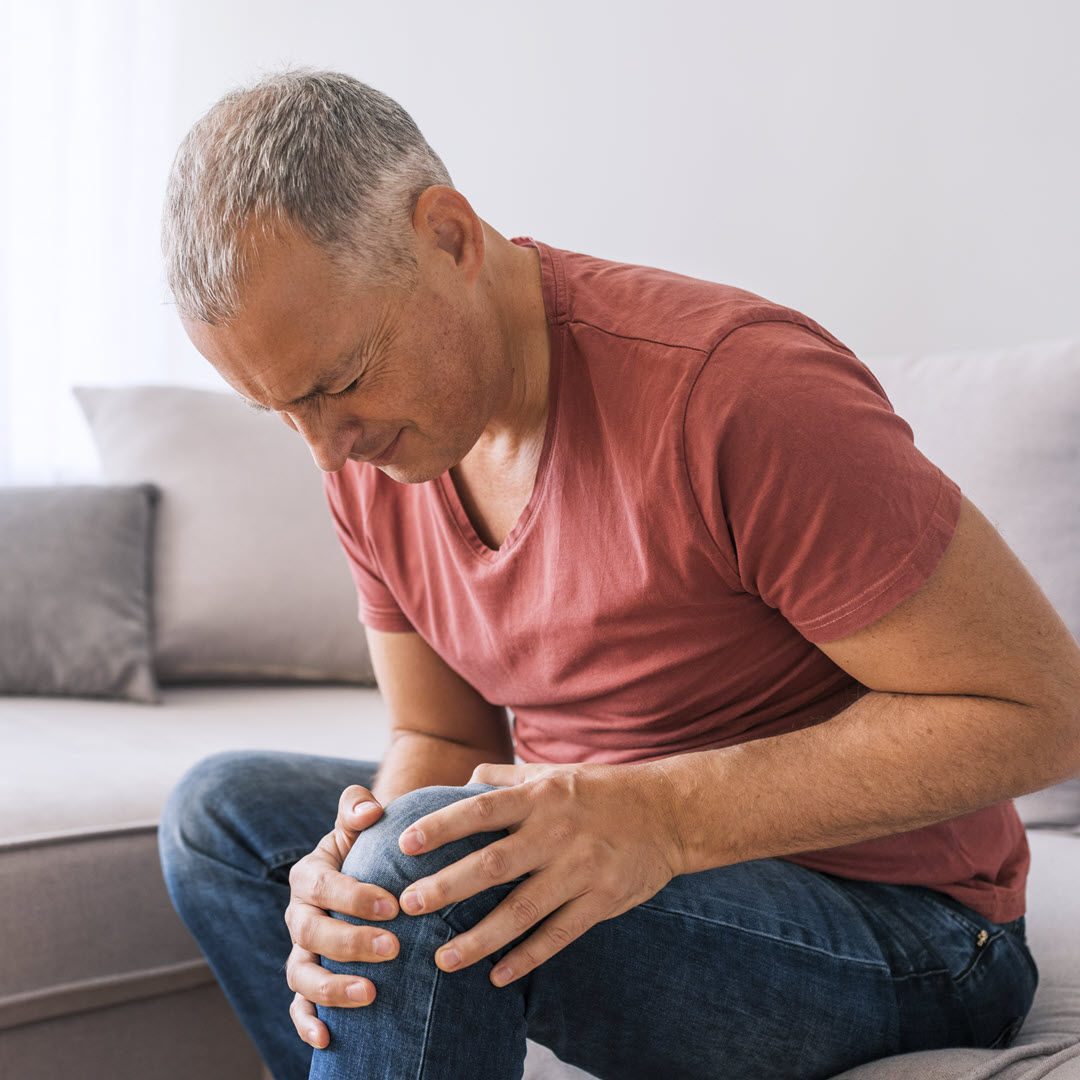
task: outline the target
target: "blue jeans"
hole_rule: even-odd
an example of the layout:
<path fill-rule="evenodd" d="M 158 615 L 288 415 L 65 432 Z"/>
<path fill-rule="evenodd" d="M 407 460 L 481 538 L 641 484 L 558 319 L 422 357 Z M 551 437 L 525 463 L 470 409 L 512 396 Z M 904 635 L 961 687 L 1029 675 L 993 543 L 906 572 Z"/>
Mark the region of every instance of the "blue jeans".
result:
<path fill-rule="evenodd" d="M 328 1048 L 314 1051 L 297 1036 L 287 1010 L 293 997 L 283 973 L 292 942 L 282 916 L 289 900 L 288 870 L 332 828 L 341 789 L 373 781 L 374 763 L 277 752 L 234 752 L 212 755 L 189 770 L 170 795 L 159 832 L 163 871 L 171 898 L 276 1080 L 508 1080 L 522 1077 L 526 1035 L 603 1080 L 771 1080 L 824 1080 L 863 1062 L 899 1053 L 952 1046 L 1007 1047 L 1028 1013 L 1039 979 L 1025 940 L 1024 918 L 999 926 L 935 889 L 843 879 L 772 857 L 676 877 L 649 901 L 595 926 L 529 974 L 499 989 L 487 977 L 514 942 L 462 971 L 443 973 L 433 963 L 436 949 L 490 912 L 517 884 L 510 881 L 436 912 L 384 921 L 401 941 L 400 955 L 384 964 L 323 962 L 331 970 L 366 976 L 377 986 L 373 1004 L 352 1008 L 317 1008 L 331 1035 Z M 507 833 L 478 834 L 417 857 L 402 854 L 396 840 L 412 820 L 488 787 L 478 785 L 421 788 L 392 802 L 379 822 L 361 834 L 342 869 L 399 895 L 404 887 Z"/>

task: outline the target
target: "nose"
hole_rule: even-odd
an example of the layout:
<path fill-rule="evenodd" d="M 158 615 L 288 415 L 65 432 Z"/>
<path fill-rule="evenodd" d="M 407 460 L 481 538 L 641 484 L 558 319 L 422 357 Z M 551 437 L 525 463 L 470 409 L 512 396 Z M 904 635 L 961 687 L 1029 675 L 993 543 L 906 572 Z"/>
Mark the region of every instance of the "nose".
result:
<path fill-rule="evenodd" d="M 335 472 L 343 468 L 356 441 L 356 434 L 330 418 L 316 419 L 309 418 L 305 419 L 293 414 L 282 413 L 282 419 L 303 437 L 319 469 L 324 472 Z"/>

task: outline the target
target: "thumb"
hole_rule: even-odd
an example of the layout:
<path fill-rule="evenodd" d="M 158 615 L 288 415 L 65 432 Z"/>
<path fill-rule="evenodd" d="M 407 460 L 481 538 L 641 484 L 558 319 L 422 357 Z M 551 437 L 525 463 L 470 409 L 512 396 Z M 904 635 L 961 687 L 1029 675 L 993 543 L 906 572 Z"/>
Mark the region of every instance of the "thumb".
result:
<path fill-rule="evenodd" d="M 335 828 L 343 834 L 350 846 L 360 832 L 371 825 L 382 816 L 384 809 L 368 788 L 358 785 L 350 785 L 342 793 L 339 799 L 338 812 Z"/>

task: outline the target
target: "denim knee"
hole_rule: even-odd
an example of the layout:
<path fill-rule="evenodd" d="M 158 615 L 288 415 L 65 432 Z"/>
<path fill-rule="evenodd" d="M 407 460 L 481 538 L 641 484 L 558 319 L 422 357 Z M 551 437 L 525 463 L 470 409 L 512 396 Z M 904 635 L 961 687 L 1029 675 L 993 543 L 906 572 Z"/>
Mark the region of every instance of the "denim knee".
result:
<path fill-rule="evenodd" d="M 158 834 L 159 857 L 166 884 L 179 911 L 187 892 L 194 889 L 203 901 L 210 875 L 237 872 L 260 881 L 268 874 L 278 876 L 273 867 L 290 863 L 310 851 L 317 839 L 295 837 L 287 820 L 281 820 L 280 770 L 284 753 L 240 750 L 215 753 L 197 762 L 182 776 L 168 796 L 161 813 Z M 265 861 L 268 850 L 274 856 L 269 868 Z M 332 820 L 326 823 L 327 832 L 332 826 Z"/>
<path fill-rule="evenodd" d="M 217 832 L 222 824 L 232 819 L 236 811 L 235 800 L 238 792 L 251 789 L 253 781 L 257 783 L 264 768 L 265 753 L 249 751 L 224 751 L 207 756 L 190 767 L 171 790 L 162 809 L 159 827 L 160 847 L 179 851 L 191 845 L 205 850 L 212 842 L 208 832 Z"/>
<path fill-rule="evenodd" d="M 382 817 L 359 835 L 342 867 L 342 872 L 362 882 L 377 885 L 397 896 L 416 880 L 434 874 L 468 854 L 508 834 L 505 830 L 477 834 L 447 843 L 431 851 L 413 855 L 402 852 L 399 845 L 399 837 L 416 820 L 445 806 L 488 790 L 494 790 L 492 785 L 474 783 L 463 786 L 432 786 L 418 789 L 400 796 L 387 806 Z"/>

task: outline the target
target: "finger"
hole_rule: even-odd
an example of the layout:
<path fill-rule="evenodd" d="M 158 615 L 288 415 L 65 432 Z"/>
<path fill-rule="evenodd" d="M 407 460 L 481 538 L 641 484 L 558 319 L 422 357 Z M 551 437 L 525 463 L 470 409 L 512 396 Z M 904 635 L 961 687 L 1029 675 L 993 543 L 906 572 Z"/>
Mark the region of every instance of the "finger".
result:
<path fill-rule="evenodd" d="M 531 805 L 532 792 L 526 790 L 526 785 L 521 784 L 481 793 L 458 801 L 417 819 L 399 838 L 399 846 L 405 854 L 416 854 L 432 850 L 448 842 L 478 833 L 495 831 L 519 824 L 526 817 Z"/>
<path fill-rule="evenodd" d="M 570 944 L 603 918 L 590 907 L 589 902 L 583 895 L 562 906 L 540 924 L 537 930 L 503 957 L 491 972 L 490 981 L 497 986 L 505 986 L 527 974 Z M 474 930 L 482 927 L 486 919 L 478 923 Z M 458 939 L 453 939 L 448 945 L 452 945 Z"/>
<path fill-rule="evenodd" d="M 435 962 L 442 970 L 452 971 L 464 968 L 504 947 L 538 924 L 544 918 L 574 899 L 574 894 L 566 890 L 552 891 L 543 878 L 537 875 L 523 882 L 486 916 L 472 927 L 446 942 L 435 954 Z"/>
<path fill-rule="evenodd" d="M 353 834 L 353 840 L 359 832 L 368 827 L 381 817 L 384 809 L 369 789 L 360 785 L 350 785 L 344 789 L 339 798 L 335 828 L 340 828 Z"/>
<path fill-rule="evenodd" d="M 522 782 L 528 778 L 528 771 L 532 766 L 522 765 L 485 763 L 477 766 L 472 773 L 469 783 L 483 783 L 495 786 L 507 786 Z"/>
<path fill-rule="evenodd" d="M 290 1016 L 301 1039 L 315 1048 L 324 1048 L 329 1043 L 329 1032 L 325 1025 L 318 1017 L 315 1005 L 296 993 L 289 1009 Z"/>
<path fill-rule="evenodd" d="M 340 872 L 340 865 L 324 850 L 317 850 L 300 860 L 290 869 L 289 880 L 293 900 L 327 911 L 332 911 L 372 920 L 392 919 L 398 914 L 398 902 L 394 894 L 379 886 L 361 881 Z"/>
<path fill-rule="evenodd" d="M 417 879 L 400 895 L 401 910 L 411 916 L 437 911 L 448 905 L 475 895 L 490 887 L 513 880 L 526 874 L 545 862 L 544 853 L 535 847 L 526 847 L 515 834 L 493 842 L 465 856 L 429 877 Z"/>
<path fill-rule="evenodd" d="M 327 1006 L 356 1007 L 369 1004 L 375 999 L 375 987 L 371 981 L 363 977 L 332 973 L 318 962 L 318 956 L 295 945 L 286 964 L 286 975 L 289 988 L 309 1003 L 316 1002 Z"/>
<path fill-rule="evenodd" d="M 294 944 L 317 955 L 341 962 L 367 961 L 376 963 L 395 958 L 399 951 L 399 942 L 395 935 L 379 926 L 362 926 L 331 917 L 319 908 L 293 901 L 286 911 L 285 919 Z"/>

